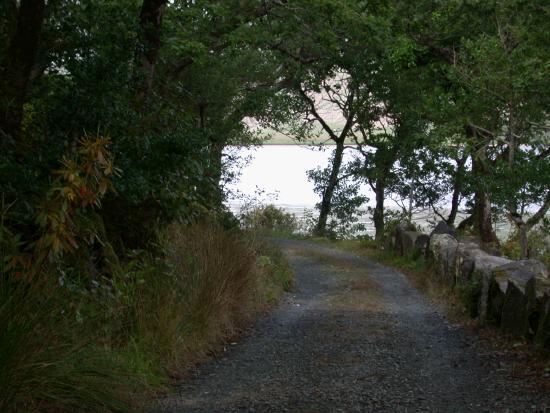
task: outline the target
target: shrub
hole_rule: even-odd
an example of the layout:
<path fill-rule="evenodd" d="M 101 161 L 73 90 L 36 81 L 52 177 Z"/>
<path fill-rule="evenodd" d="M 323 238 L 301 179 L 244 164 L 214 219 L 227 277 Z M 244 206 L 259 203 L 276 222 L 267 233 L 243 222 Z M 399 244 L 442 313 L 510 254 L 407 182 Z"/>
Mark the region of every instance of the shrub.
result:
<path fill-rule="evenodd" d="M 246 229 L 258 231 L 262 233 L 268 233 L 284 235 L 292 234 L 298 230 L 298 223 L 294 214 L 287 213 L 273 205 L 266 205 L 241 214 L 241 220 L 242 226 Z"/>
<path fill-rule="evenodd" d="M 475 318 L 478 316 L 478 312 L 479 302 L 481 294 L 481 284 L 479 280 L 475 279 L 467 283 L 458 285 L 458 294 L 460 299 L 466 310 L 471 318 Z"/>

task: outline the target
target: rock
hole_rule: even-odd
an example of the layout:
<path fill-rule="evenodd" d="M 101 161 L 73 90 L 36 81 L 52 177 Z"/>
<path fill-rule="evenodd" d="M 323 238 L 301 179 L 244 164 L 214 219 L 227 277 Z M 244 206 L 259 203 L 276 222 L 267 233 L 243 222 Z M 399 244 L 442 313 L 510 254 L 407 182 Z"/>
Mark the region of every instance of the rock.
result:
<path fill-rule="evenodd" d="M 455 239 L 457 236 L 456 231 L 453 227 L 449 225 L 444 221 L 439 221 L 436 226 L 432 231 L 430 234 L 430 237 L 436 234 L 447 234 L 453 236 Z"/>
<path fill-rule="evenodd" d="M 413 255 L 416 239 L 421 235 L 419 232 L 413 231 L 405 231 L 401 233 L 401 235 L 402 255 Z"/>
<path fill-rule="evenodd" d="M 489 285 L 486 303 L 486 316 L 484 320 L 488 323 L 493 325 L 500 326 L 502 317 L 502 312 L 506 298 L 506 294 L 508 287 L 508 280 L 506 276 L 502 275 L 497 275 L 488 280 Z"/>
<path fill-rule="evenodd" d="M 430 238 L 429 235 L 425 234 L 421 234 L 416 238 L 415 243 L 413 256 L 416 257 L 426 257 L 427 255 L 429 242 Z"/>
<path fill-rule="evenodd" d="M 550 297 L 550 279 L 545 278 L 540 276 L 536 276 L 535 294 L 538 301 L 541 301 L 545 299 L 545 297 Z"/>
<path fill-rule="evenodd" d="M 518 272 L 504 275 L 508 280 L 505 299 L 503 304 L 500 324 L 502 329 L 516 336 L 522 337 L 532 335 L 534 332 L 530 327 L 529 319 L 536 304 L 535 295 L 535 278 L 532 272 Z"/>
<path fill-rule="evenodd" d="M 494 279 L 490 294 L 490 315 L 498 321 L 499 302 L 503 301 L 500 316 L 500 324 L 503 329 L 517 336 L 532 336 L 537 334 L 541 318 L 544 312 L 544 301 L 550 292 L 550 282 L 546 267 L 537 260 L 521 260 L 511 262 L 493 269 Z M 504 301 L 502 299 L 502 291 L 505 291 Z M 497 283 L 499 288 L 494 287 Z"/>
<path fill-rule="evenodd" d="M 409 222 L 400 222 L 396 227 L 394 231 L 395 242 L 394 243 L 394 251 L 399 255 L 404 255 L 403 242 L 404 242 L 403 237 L 405 232 L 414 232 L 415 228 L 413 224 Z"/>
<path fill-rule="evenodd" d="M 395 241 L 395 236 L 391 235 L 384 237 L 384 249 L 387 250 L 392 250 L 394 249 Z"/>
<path fill-rule="evenodd" d="M 490 289 L 494 276 L 492 272 L 493 269 L 512 262 L 510 259 L 490 255 L 481 250 L 470 250 L 471 258 L 473 261 L 473 269 L 471 277 L 472 281 L 478 283 L 481 290 L 479 293 L 479 307 L 478 312 L 481 323 L 488 321 L 488 310 L 491 305 Z"/>
<path fill-rule="evenodd" d="M 536 344 L 544 348 L 550 348 L 550 280 L 537 275 L 536 280 L 535 288 L 536 306 L 530 317 L 530 326 L 534 329 L 535 333 L 534 339 Z"/>
<path fill-rule="evenodd" d="M 436 235 L 447 234 L 455 238 L 456 240 L 457 236 L 456 235 L 456 231 L 444 221 L 439 221 L 436 226 L 431 232 L 429 236 L 431 240 L 432 236 Z M 430 248 L 429 245 L 431 241 L 429 241 L 428 242 L 427 251 L 429 252 Z"/>
<path fill-rule="evenodd" d="M 487 256 L 488 254 L 481 250 L 477 244 L 469 242 L 459 242 L 457 249 L 457 258 L 455 262 L 455 272 L 457 284 L 464 284 L 470 282 L 474 269 L 476 259 L 482 256 Z"/>
<path fill-rule="evenodd" d="M 542 301 L 540 309 L 540 314 L 539 321 L 536 334 L 534 340 L 537 345 L 544 348 L 550 349 L 550 295 L 547 295 Z"/>
<path fill-rule="evenodd" d="M 396 232 L 415 231 L 416 229 L 416 227 L 411 222 L 407 221 L 402 221 L 397 224 L 395 231 Z"/>
<path fill-rule="evenodd" d="M 536 276 L 541 278 L 548 279 L 549 277 L 548 270 L 546 266 L 540 261 L 535 259 L 528 259 L 526 260 L 521 260 L 515 261 L 507 266 L 505 269 L 507 273 L 529 272 Z"/>
<path fill-rule="evenodd" d="M 430 243 L 429 247 L 430 251 L 430 256 L 433 258 L 436 272 L 444 283 L 452 286 L 455 282 L 455 276 L 454 272 L 455 266 L 456 254 L 458 246 L 458 241 L 452 236 L 448 234 L 436 234 L 430 237 Z"/>

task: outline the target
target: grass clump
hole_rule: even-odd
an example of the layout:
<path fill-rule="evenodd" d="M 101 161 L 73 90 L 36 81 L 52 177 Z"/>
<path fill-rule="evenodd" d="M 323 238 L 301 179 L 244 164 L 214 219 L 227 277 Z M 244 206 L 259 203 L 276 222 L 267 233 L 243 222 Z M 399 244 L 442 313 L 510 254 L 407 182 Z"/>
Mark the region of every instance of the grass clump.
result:
<path fill-rule="evenodd" d="M 191 226 L 172 225 L 164 232 L 156 254 L 137 253 L 110 276 L 73 276 L 61 270 L 49 269 L 31 279 L 17 278 L 5 271 L 0 276 L 0 412 L 113 412 L 134 412 L 156 393 L 165 389 L 171 378 L 183 376 L 188 368 L 210 356 L 228 339 L 239 332 L 258 313 L 277 300 L 283 290 L 290 288 L 292 276 L 280 252 L 243 235 L 240 231 L 229 231 L 212 222 L 205 222 Z"/>

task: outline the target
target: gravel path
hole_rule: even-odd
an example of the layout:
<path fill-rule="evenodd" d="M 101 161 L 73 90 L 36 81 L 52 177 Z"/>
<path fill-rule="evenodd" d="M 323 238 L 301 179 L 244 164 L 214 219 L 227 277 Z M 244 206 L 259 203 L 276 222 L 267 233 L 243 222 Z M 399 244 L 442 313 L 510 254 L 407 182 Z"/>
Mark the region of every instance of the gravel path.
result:
<path fill-rule="evenodd" d="M 414 289 L 403 274 L 350 253 L 300 241 L 282 241 L 281 245 L 295 270 L 295 291 L 284 297 L 280 306 L 260 321 L 237 343 L 232 343 L 222 357 L 200 367 L 195 376 L 179 384 L 175 393 L 158 401 L 153 412 L 423 412 L 550 412 L 550 395 L 533 389 L 520 380 L 512 380 L 490 350 L 470 333 L 452 325 Z"/>

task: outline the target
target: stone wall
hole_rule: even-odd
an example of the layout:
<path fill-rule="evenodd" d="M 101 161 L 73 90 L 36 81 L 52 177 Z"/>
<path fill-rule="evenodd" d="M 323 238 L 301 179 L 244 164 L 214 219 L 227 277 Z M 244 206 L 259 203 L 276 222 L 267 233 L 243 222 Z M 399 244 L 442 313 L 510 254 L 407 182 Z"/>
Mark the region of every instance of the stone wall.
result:
<path fill-rule="evenodd" d="M 413 226 L 405 223 L 399 224 L 386 244 L 386 248 L 391 248 L 399 255 L 420 259 L 431 260 L 437 281 L 444 285 L 457 290 L 472 317 L 478 318 L 481 323 L 487 323 L 499 326 L 502 330 L 517 336 L 532 339 L 542 347 L 550 348 L 550 281 L 547 268 L 538 260 L 526 260 L 514 261 L 507 258 L 493 255 L 483 250 L 476 241 L 458 238 L 454 229 L 441 221 L 429 236 L 415 231 Z"/>

